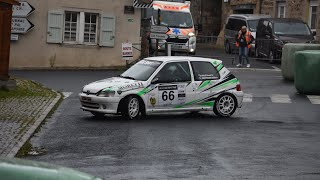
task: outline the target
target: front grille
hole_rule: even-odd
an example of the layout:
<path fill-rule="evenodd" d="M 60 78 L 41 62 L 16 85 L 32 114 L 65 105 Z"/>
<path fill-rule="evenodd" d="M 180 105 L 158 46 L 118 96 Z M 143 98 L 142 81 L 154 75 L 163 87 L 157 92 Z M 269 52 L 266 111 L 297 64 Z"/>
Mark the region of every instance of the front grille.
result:
<path fill-rule="evenodd" d="M 90 93 L 86 92 L 83 91 L 84 94 L 89 95 L 96 95 L 98 93 L 94 93 L 88 92 Z"/>
<path fill-rule="evenodd" d="M 171 38 L 167 39 L 167 42 L 176 43 L 184 43 L 184 44 L 188 42 L 188 39 L 184 39 L 174 38 Z"/>
<path fill-rule="evenodd" d="M 94 103 L 81 101 L 82 106 L 86 108 L 97 109 L 99 109 L 100 106 L 98 105 L 100 104 Z"/>

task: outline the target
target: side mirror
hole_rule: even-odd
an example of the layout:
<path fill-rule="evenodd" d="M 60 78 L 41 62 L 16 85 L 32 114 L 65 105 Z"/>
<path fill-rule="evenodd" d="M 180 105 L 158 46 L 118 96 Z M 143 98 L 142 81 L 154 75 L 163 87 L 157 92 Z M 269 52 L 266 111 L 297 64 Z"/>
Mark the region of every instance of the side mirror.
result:
<path fill-rule="evenodd" d="M 155 78 L 151 81 L 151 84 L 156 84 L 160 81 L 159 80 L 157 77 Z"/>

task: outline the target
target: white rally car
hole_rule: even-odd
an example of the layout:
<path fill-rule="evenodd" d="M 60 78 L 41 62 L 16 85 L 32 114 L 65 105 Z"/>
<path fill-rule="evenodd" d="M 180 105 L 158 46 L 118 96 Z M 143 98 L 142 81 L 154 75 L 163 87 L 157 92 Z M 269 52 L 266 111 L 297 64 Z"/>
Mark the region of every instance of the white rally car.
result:
<path fill-rule="evenodd" d="M 215 115 L 226 117 L 231 116 L 238 108 L 242 106 L 243 94 L 239 81 L 227 68 L 223 66 L 222 61 L 213 59 L 194 57 L 151 57 L 140 61 L 126 71 L 118 77 L 114 77 L 94 82 L 84 86 L 82 91 L 79 95 L 83 111 L 90 111 L 94 116 L 102 116 L 106 114 L 121 114 L 129 119 L 134 119 L 141 115 L 152 113 L 167 112 L 196 111 L 214 111 Z"/>

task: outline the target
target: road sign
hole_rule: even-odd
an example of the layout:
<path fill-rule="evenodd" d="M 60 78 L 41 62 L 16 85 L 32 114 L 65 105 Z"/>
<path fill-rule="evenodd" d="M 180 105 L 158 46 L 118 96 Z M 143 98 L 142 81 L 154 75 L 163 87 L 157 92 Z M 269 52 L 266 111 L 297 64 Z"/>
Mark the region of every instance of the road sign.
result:
<path fill-rule="evenodd" d="M 15 34 L 11 34 L 11 41 L 18 41 L 19 37 L 19 35 Z"/>
<path fill-rule="evenodd" d="M 133 50 L 132 43 L 122 43 L 122 54 L 123 60 L 132 60 L 133 58 Z"/>
<path fill-rule="evenodd" d="M 31 30 L 34 26 L 28 19 L 24 18 L 12 18 L 12 22 L 11 33 L 23 34 L 26 33 Z"/>
<path fill-rule="evenodd" d="M 151 26 L 151 32 L 156 33 L 161 33 L 165 34 L 171 30 L 166 26 Z"/>
<path fill-rule="evenodd" d="M 167 40 L 169 36 L 166 34 L 154 33 L 150 33 L 150 38 L 153 39 L 163 40 Z"/>
<path fill-rule="evenodd" d="M 19 2 L 20 4 L 20 6 L 14 5 L 12 8 L 13 12 L 12 16 L 15 17 L 27 17 L 32 13 L 34 12 L 35 8 L 27 2 L 25 1 Z"/>

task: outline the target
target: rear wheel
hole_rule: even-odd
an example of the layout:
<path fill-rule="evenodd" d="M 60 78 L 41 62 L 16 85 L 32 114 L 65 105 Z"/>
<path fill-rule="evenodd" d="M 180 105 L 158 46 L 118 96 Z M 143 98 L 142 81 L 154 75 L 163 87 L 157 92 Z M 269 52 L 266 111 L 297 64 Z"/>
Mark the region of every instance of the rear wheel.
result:
<path fill-rule="evenodd" d="M 214 113 L 218 116 L 223 117 L 229 117 L 235 113 L 237 106 L 236 99 L 233 95 L 229 94 L 224 94 L 220 96 L 217 99 L 213 109 Z"/>
<path fill-rule="evenodd" d="M 138 98 L 133 96 L 129 96 L 125 101 L 122 108 L 122 113 L 123 117 L 124 117 L 131 120 L 134 119 L 138 118 L 138 117 L 140 113 L 140 103 Z"/>

